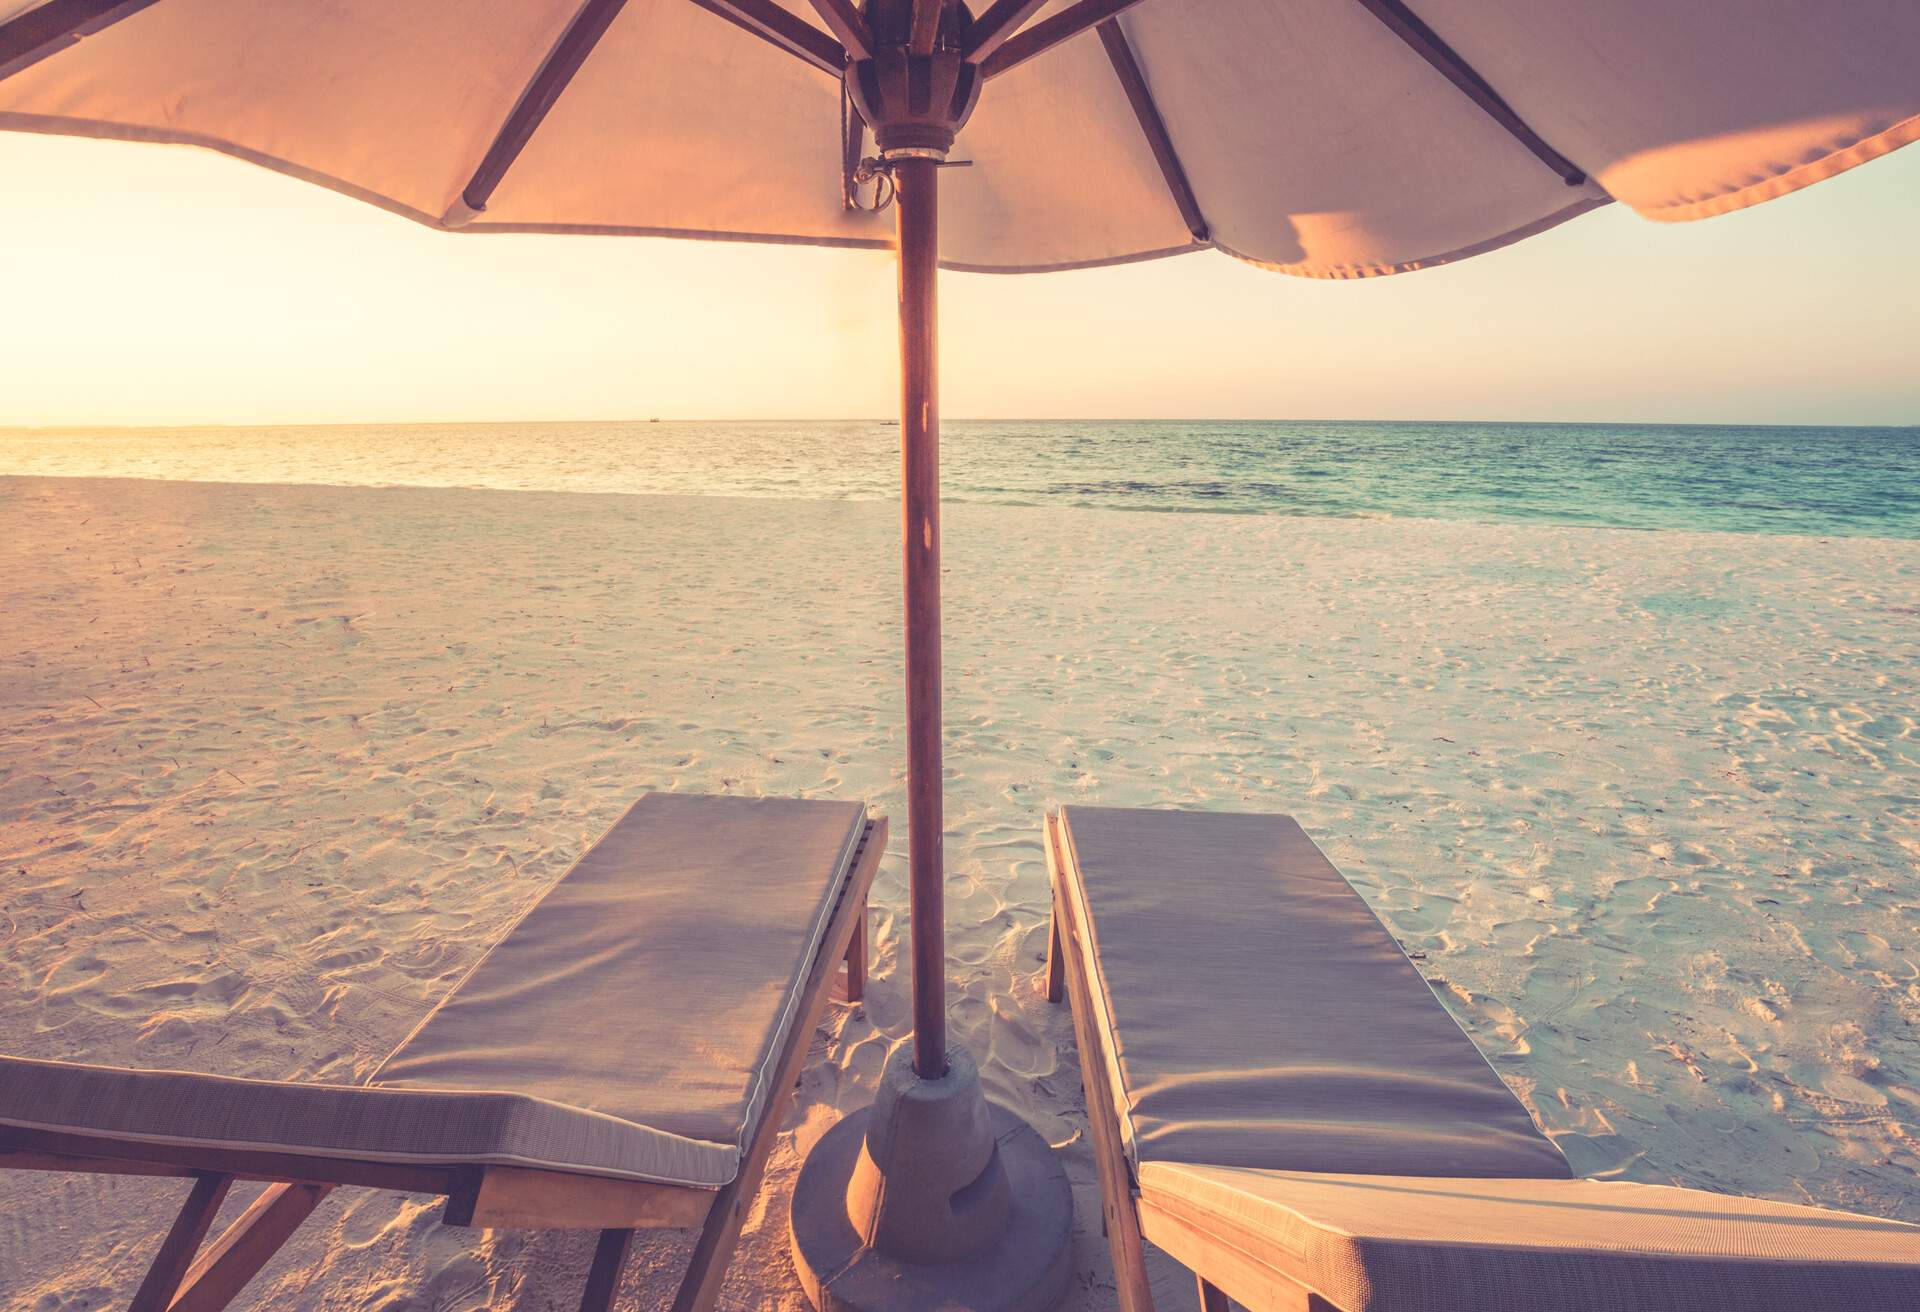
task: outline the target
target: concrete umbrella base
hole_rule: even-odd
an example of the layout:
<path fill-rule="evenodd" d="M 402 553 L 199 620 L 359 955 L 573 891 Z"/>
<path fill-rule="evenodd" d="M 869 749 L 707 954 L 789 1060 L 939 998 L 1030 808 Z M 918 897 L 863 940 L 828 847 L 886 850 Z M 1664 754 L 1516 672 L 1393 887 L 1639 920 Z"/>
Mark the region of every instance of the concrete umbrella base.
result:
<path fill-rule="evenodd" d="M 1071 1274 L 1071 1192 L 1063 1169 L 1046 1141 L 1012 1111 L 984 1100 L 974 1064 L 964 1049 L 949 1049 L 949 1072 L 939 1080 L 925 1081 L 913 1073 L 910 1050 L 902 1049 L 887 1065 L 874 1104 L 843 1119 L 817 1143 L 800 1170 L 792 1201 L 791 1234 L 795 1268 L 808 1297 L 820 1312 L 919 1312 L 1049 1312 L 1064 1294 Z"/>

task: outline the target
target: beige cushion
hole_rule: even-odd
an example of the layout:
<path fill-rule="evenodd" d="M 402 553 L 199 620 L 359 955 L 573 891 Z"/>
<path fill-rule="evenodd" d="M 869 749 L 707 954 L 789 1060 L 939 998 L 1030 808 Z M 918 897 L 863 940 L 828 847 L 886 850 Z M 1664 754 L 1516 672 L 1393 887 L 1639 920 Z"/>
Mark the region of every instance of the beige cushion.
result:
<path fill-rule="evenodd" d="M 1347 1312 L 1480 1312 L 1511 1307 L 1535 1312 L 1679 1309 L 1689 1312 L 1807 1312 L 1920 1307 L 1920 1227 L 1837 1212 L 1662 1186 L 1582 1180 L 1496 1180 L 1305 1174 L 1154 1162 L 1140 1168 L 1141 1198 L 1296 1279 Z"/>
<path fill-rule="evenodd" d="M 1493 1177 L 1566 1177 L 1569 1167 L 1435 996 L 1373 913 L 1289 816 L 1063 807 L 1068 889 L 1092 931 L 1087 962 L 1124 1134 L 1136 1162 L 1170 1161 L 1332 1172 Z"/>
<path fill-rule="evenodd" d="M 0 1057 L 0 1124 L 72 1135 L 192 1147 L 252 1150 L 369 1162 L 432 1164 L 511 1164 L 715 1187 L 737 1171 L 738 1153 L 732 1147 L 679 1138 L 642 1124 L 510 1092 L 422 1091 L 232 1078 L 199 1073 L 141 1070 Z"/>
<path fill-rule="evenodd" d="M 253 1148 L 384 1161 L 512 1163 L 713 1188 L 734 1178 L 744 1141 L 769 1097 L 770 1069 L 798 1013 L 799 990 L 851 865 L 865 815 L 860 803 L 655 794 L 641 799 L 485 957 L 382 1066 L 369 1089 L 0 1059 L 0 1123 L 179 1143 Z"/>

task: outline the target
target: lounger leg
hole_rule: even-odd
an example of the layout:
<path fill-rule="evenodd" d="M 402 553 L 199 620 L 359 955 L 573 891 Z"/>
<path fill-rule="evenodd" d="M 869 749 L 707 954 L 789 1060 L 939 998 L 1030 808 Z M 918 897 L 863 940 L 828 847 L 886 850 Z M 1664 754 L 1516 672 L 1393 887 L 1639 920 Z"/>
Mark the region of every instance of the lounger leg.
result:
<path fill-rule="evenodd" d="M 1063 1000 L 1065 982 L 1063 949 L 1057 904 L 1050 914 L 1050 929 L 1046 967 L 1046 995 L 1049 1002 L 1057 1004 Z"/>
<path fill-rule="evenodd" d="M 845 959 L 843 998 L 849 1002 L 857 1002 L 863 999 L 868 970 L 867 939 L 867 906 L 863 900 L 853 927 Z"/>
<path fill-rule="evenodd" d="M 194 1184 L 129 1306 L 129 1312 L 166 1312 L 230 1187 L 233 1177 L 215 1173 L 202 1173 L 194 1177 Z"/>
<path fill-rule="evenodd" d="M 763 1157 L 753 1162 L 743 1161 L 740 1175 L 717 1194 L 698 1239 L 687 1270 L 672 1306 L 672 1312 L 710 1312 L 718 1297 L 719 1290 L 745 1218 L 747 1206 L 758 1189 L 764 1164 Z M 775 1113 L 763 1110 L 763 1117 L 770 1117 Z M 778 1109 L 783 1116 L 784 1105 Z"/>
<path fill-rule="evenodd" d="M 609 1312 L 618 1290 L 634 1231 L 630 1229 L 605 1229 L 601 1231 L 580 1305 L 580 1312 Z"/>
<path fill-rule="evenodd" d="M 1229 1312 L 1229 1301 L 1224 1293 L 1201 1276 L 1196 1276 L 1201 1312 Z"/>
<path fill-rule="evenodd" d="M 277 1183 L 265 1190 L 188 1271 L 179 1294 L 169 1306 L 169 1312 L 221 1312 L 273 1256 L 331 1191 L 332 1185 Z"/>

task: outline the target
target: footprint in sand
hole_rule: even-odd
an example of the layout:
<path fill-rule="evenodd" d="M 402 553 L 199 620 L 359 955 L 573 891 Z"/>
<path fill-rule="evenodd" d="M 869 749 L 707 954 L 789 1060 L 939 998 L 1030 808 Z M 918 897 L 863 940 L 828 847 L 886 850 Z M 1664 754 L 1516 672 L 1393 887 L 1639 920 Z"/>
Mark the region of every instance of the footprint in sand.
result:
<path fill-rule="evenodd" d="M 110 1304 L 114 1296 L 114 1291 L 102 1285 L 88 1285 L 80 1288 L 43 1294 L 32 1304 L 33 1312 L 88 1312 Z"/>
<path fill-rule="evenodd" d="M 1503 1049 L 1488 1052 L 1488 1056 L 1495 1060 L 1522 1058 L 1532 1051 L 1532 1045 L 1524 1036 L 1529 1026 L 1514 1010 L 1487 997 L 1467 997 L 1467 1007 L 1473 1018 L 1473 1030 L 1476 1038 L 1481 1039 L 1483 1048 L 1490 1047 L 1484 1040 L 1489 1037 L 1497 1037 L 1504 1045 Z M 1458 995 L 1462 992 L 1456 987 L 1453 991 Z"/>
<path fill-rule="evenodd" d="M 229 971 L 209 978 L 186 978 L 150 985 L 95 999 L 91 1004 L 99 1013 L 119 1017 L 148 1016 L 155 1019 L 166 1015 L 223 1014 L 231 1010 L 235 1001 L 250 988 L 252 982 L 242 973 Z"/>
<path fill-rule="evenodd" d="M 1914 973 L 1913 965 L 1893 952 L 1889 941 L 1871 932 L 1859 930 L 1842 930 L 1837 937 L 1863 968 L 1876 972 L 1911 977 Z"/>
<path fill-rule="evenodd" d="M 190 1049 L 201 1034 L 195 1025 L 179 1015 L 156 1015 L 148 1018 L 141 1026 L 136 1037 L 136 1044 L 144 1048 L 161 1049 Z"/>
<path fill-rule="evenodd" d="M 84 992 L 106 975 L 109 966 L 102 958 L 90 952 L 81 952 L 58 960 L 42 979 L 41 990 L 44 998 L 51 999 Z"/>
<path fill-rule="evenodd" d="M 352 1191 L 353 1196 L 349 1198 L 336 1234 L 342 1247 L 360 1249 L 400 1235 L 426 1218 L 429 1224 L 440 1205 L 437 1200 L 423 1203 L 407 1198 L 396 1200 L 393 1194 Z"/>
<path fill-rule="evenodd" d="M 338 949 L 316 959 L 313 965 L 323 972 L 330 973 L 377 962 L 385 958 L 387 954 L 384 948 L 376 945 L 363 945 L 358 947 Z"/>
<path fill-rule="evenodd" d="M 950 1003 L 949 1014 L 953 1029 L 971 1041 L 976 1039 L 991 1026 L 992 1011 L 988 1002 L 980 997 L 969 994 Z"/>
<path fill-rule="evenodd" d="M 990 1060 L 1016 1075 L 1030 1079 L 1051 1073 L 1057 1066 L 1053 1048 L 1013 1007 L 1009 999 L 996 992 L 989 1001 L 993 1018 L 988 1051 Z"/>
<path fill-rule="evenodd" d="M 883 1068 L 893 1044 L 881 1034 L 875 1033 L 862 1038 L 843 1050 L 840 1073 L 861 1087 L 869 1089 L 876 1087 Z"/>
<path fill-rule="evenodd" d="M 394 1309 L 423 1307 L 464 1312 L 476 1312 L 494 1306 L 490 1297 L 493 1276 L 485 1262 L 471 1252 L 463 1252 L 444 1263 L 421 1283 L 414 1297 L 393 1303 Z M 495 1258 L 509 1270 L 513 1269 L 510 1256 L 500 1251 L 510 1246 L 517 1250 L 520 1244 L 507 1245 L 496 1239 L 493 1245 Z"/>

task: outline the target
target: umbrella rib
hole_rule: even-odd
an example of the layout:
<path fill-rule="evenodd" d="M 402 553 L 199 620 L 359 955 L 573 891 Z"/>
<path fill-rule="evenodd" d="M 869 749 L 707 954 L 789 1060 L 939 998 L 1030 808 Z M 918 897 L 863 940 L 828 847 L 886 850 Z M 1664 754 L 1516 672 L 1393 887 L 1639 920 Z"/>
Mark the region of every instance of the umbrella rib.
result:
<path fill-rule="evenodd" d="M 1184 222 L 1196 241 L 1210 241 L 1209 228 L 1134 54 L 1117 21 L 1110 19 L 1097 25 L 1097 31 Z"/>
<path fill-rule="evenodd" d="M 840 77 L 847 61 L 847 52 L 838 40 L 769 0 L 691 0 L 695 4 L 836 78 Z"/>
<path fill-rule="evenodd" d="M 909 39 L 909 50 L 916 55 L 928 55 L 932 53 L 936 42 L 941 14 L 946 0 L 913 0 L 913 5 Z"/>
<path fill-rule="evenodd" d="M 1007 38 L 981 65 L 983 77 L 991 79 L 1120 14 L 1142 0 L 1079 0 L 1066 9 Z"/>
<path fill-rule="evenodd" d="M 857 61 L 871 57 L 874 43 L 870 26 L 864 16 L 851 0 L 812 0 L 813 7 L 845 50 L 847 58 Z"/>
<path fill-rule="evenodd" d="M 0 81 L 145 8 L 155 0 L 51 0 L 0 25 Z"/>
<path fill-rule="evenodd" d="M 1024 24 L 1045 4 L 1047 0 L 994 0 L 993 4 L 973 22 L 968 31 L 963 53 L 966 60 L 976 62 L 988 59 Z"/>
<path fill-rule="evenodd" d="M 1585 172 L 1542 140 L 1485 80 L 1401 0 L 1358 0 L 1369 12 L 1555 173 L 1569 186 L 1577 186 L 1588 180 Z"/>
<path fill-rule="evenodd" d="M 567 26 L 519 98 L 460 196 L 468 214 L 449 214 L 450 222 L 467 220 L 484 211 L 495 190 L 621 10 L 626 0 L 586 0 Z"/>

